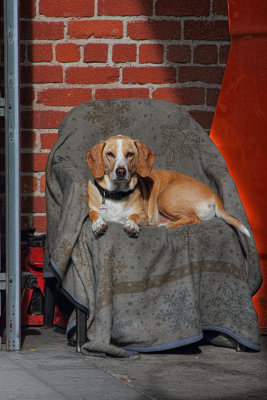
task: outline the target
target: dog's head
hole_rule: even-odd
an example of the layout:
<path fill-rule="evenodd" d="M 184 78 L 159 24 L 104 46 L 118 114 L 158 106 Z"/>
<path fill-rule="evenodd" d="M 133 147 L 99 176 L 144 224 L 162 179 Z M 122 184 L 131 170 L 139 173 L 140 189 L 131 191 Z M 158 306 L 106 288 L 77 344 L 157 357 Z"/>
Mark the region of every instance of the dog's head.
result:
<path fill-rule="evenodd" d="M 138 140 L 133 140 L 132 138 L 125 136 L 114 136 L 104 141 L 102 141 L 90 150 L 87 155 L 87 162 L 94 178 L 100 179 L 105 175 L 107 175 L 111 181 L 115 183 L 130 182 L 131 179 L 136 173 L 142 177 L 148 176 L 151 171 L 155 156 L 148 146 Z"/>

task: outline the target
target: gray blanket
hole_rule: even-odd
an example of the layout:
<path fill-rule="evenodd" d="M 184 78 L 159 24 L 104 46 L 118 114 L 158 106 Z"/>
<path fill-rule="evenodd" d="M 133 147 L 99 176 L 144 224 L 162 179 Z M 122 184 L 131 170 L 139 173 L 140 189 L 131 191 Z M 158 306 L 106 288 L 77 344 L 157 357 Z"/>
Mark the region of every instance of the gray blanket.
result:
<path fill-rule="evenodd" d="M 249 224 L 234 183 L 229 174 L 223 158 L 204 130 L 180 107 L 164 100 L 118 100 L 94 101 L 77 106 L 65 117 L 60 126 L 58 139 L 49 157 L 46 170 L 46 191 L 48 224 L 44 274 L 45 279 L 55 275 L 62 285 L 62 289 L 74 304 L 87 312 L 88 341 L 83 347 L 84 352 L 91 351 L 126 357 L 133 351 L 147 352 L 169 349 L 199 341 L 205 335 L 219 344 L 229 344 L 233 339 L 253 350 L 261 350 L 257 317 L 251 298 L 261 284 L 261 276 L 256 248 L 253 237 L 249 239 L 218 218 L 214 218 L 200 224 L 170 229 L 163 227 L 141 227 L 139 238 L 128 238 L 120 224 L 110 223 L 106 235 L 96 238 L 92 232 L 87 203 L 87 182 L 91 177 L 86 161 L 86 155 L 90 148 L 101 140 L 115 134 L 125 134 L 142 141 L 152 148 L 156 155 L 155 167 L 176 170 L 189 175 L 208 185 L 222 198 L 226 210 L 237 218 L 249 229 Z M 70 336 L 76 323 L 72 315 L 67 330 Z"/>

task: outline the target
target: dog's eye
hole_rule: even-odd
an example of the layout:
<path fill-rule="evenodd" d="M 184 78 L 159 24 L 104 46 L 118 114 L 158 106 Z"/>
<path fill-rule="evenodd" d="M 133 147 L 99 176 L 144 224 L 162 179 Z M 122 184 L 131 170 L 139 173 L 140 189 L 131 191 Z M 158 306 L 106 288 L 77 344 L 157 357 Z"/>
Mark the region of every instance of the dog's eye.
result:
<path fill-rule="evenodd" d="M 127 151 L 126 158 L 130 158 L 134 156 L 134 153 L 128 152 Z"/>
<path fill-rule="evenodd" d="M 113 158 L 115 158 L 115 155 L 111 152 L 107 152 L 107 156 Z"/>

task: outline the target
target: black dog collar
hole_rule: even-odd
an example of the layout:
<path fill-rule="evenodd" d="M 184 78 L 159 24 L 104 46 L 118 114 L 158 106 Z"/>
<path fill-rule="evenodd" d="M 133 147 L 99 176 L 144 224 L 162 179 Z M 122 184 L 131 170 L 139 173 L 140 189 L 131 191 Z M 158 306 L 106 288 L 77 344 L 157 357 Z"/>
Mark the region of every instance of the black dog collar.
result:
<path fill-rule="evenodd" d="M 130 194 L 134 192 L 135 188 L 131 190 L 127 191 L 109 191 L 103 188 L 98 184 L 96 180 L 94 180 L 94 183 L 97 188 L 99 191 L 103 199 L 107 199 L 118 200 L 118 201 L 125 197 L 129 196 Z"/>

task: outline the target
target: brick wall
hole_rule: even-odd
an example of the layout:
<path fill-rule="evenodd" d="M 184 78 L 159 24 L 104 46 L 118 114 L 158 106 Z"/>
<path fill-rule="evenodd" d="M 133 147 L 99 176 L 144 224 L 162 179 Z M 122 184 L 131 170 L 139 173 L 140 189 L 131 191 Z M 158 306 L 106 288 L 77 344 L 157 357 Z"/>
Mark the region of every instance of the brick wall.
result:
<path fill-rule="evenodd" d="M 92 99 L 141 97 L 146 98 L 165 99 L 184 105 L 190 113 L 208 132 L 210 128 L 229 50 L 227 0 L 47 0 L 21 0 L 21 93 L 22 115 L 21 149 L 22 167 L 22 227 L 35 226 L 38 232 L 45 232 L 46 226 L 44 189 L 45 185 L 44 169 L 49 152 L 57 137 L 57 128 L 63 116 L 75 105 Z"/>

